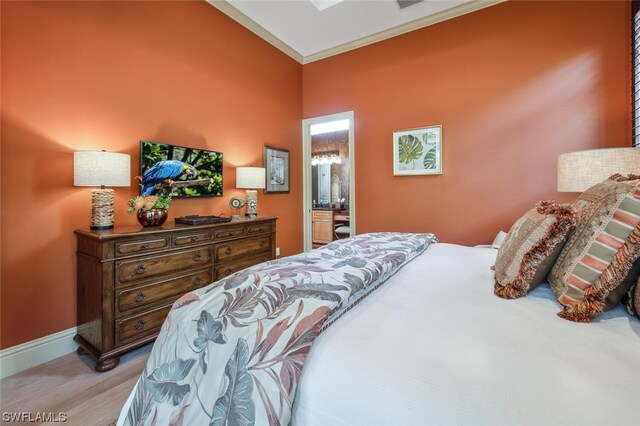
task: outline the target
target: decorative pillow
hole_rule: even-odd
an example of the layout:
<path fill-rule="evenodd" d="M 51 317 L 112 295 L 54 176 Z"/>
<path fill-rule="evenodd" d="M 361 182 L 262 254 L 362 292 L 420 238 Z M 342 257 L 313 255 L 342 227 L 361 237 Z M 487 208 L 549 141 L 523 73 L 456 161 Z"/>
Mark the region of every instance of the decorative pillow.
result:
<path fill-rule="evenodd" d="M 578 214 L 576 228 L 549 274 L 548 279 L 557 298 L 565 307 L 558 315 L 563 318 L 578 322 L 588 322 L 604 310 L 617 304 L 637 278 L 638 268 L 631 268 L 640 255 L 640 176 L 632 175 L 626 177 L 615 175 L 584 192 L 573 205 Z"/>
<path fill-rule="evenodd" d="M 629 314 L 634 315 L 640 319 L 640 278 L 638 281 L 628 292 L 625 307 Z"/>
<path fill-rule="evenodd" d="M 566 241 L 567 236 L 574 229 L 576 212 L 568 205 L 558 205 L 553 201 L 544 201 L 539 203 L 514 223 L 498 251 L 496 262 L 493 268 L 495 272 L 494 293 L 500 297 L 507 299 L 522 297 L 532 288 L 544 280 L 554 263 Z"/>

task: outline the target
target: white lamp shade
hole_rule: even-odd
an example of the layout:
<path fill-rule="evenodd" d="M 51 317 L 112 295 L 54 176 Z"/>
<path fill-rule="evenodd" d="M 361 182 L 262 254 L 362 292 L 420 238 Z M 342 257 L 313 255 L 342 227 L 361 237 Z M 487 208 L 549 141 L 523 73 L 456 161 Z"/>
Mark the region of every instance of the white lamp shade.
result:
<path fill-rule="evenodd" d="M 247 189 L 265 189 L 265 168 L 255 167 L 237 167 L 236 170 L 236 188 Z"/>
<path fill-rule="evenodd" d="M 99 186 L 128 187 L 131 185 L 130 164 L 130 155 L 126 154 L 101 151 L 78 151 L 74 153 L 74 186 Z"/>
<path fill-rule="evenodd" d="M 623 175 L 633 174 L 640 175 L 640 148 L 608 148 L 602 149 L 587 150 L 561 154 L 558 159 L 558 174 L 557 191 L 562 192 L 582 192 L 599 183 L 616 173 Z"/>

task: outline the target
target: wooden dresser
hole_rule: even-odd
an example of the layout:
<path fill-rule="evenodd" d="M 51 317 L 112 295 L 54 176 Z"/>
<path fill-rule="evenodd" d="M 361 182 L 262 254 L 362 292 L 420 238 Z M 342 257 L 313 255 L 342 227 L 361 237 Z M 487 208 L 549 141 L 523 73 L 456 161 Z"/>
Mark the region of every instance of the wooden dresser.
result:
<path fill-rule="evenodd" d="M 254 219 L 244 219 L 218 224 L 193 226 L 168 223 L 159 228 L 130 227 L 103 231 L 76 230 L 77 244 L 77 298 L 78 332 L 74 339 L 79 345 L 78 354 L 88 353 L 97 360 L 95 367 L 96 371 L 106 371 L 118 366 L 120 355 L 155 339 L 174 301 L 186 293 L 209 284 L 242 269 L 275 258 L 276 217 L 263 217 Z"/>

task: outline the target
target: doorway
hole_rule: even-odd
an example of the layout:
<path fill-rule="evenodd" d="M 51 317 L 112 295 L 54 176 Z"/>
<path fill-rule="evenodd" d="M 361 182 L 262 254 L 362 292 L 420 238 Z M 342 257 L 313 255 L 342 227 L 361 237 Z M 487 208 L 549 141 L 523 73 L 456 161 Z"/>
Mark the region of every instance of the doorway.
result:
<path fill-rule="evenodd" d="M 340 113 L 306 119 L 302 121 L 303 143 L 302 155 L 303 167 L 303 251 L 308 251 L 329 235 L 334 237 L 330 239 L 356 235 L 355 182 L 354 116 L 353 111 Z M 339 139 L 341 144 L 329 144 L 324 148 L 316 148 L 319 144 L 332 137 Z M 340 132 L 346 132 L 344 139 Z M 325 237 L 319 237 L 321 232 Z M 316 220 L 314 226 L 314 215 Z"/>

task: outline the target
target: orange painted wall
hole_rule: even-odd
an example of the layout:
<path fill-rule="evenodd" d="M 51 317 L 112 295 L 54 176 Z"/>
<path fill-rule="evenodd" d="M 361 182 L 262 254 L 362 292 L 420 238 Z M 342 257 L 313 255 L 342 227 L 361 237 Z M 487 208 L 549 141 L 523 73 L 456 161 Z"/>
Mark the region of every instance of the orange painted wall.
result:
<path fill-rule="evenodd" d="M 203 2 L 0 2 L 1 7 L 1 234 L 0 348 L 5 348 L 75 326 L 75 228 L 89 226 L 90 189 L 72 187 L 72 151 L 83 149 L 104 149 L 131 154 L 133 170 L 138 169 L 138 140 L 145 139 L 224 151 L 225 157 L 225 197 L 202 200 L 175 200 L 170 215 L 229 213 L 228 198 L 235 193 L 235 165 L 261 165 L 263 143 L 291 149 L 291 194 L 259 196 L 260 213 L 279 215 L 277 244 L 285 256 L 302 250 L 301 218 L 300 119 L 348 110 L 355 110 L 358 231 L 395 230 L 436 232 L 443 241 L 471 244 L 490 241 L 499 229 L 507 229 L 516 217 L 540 199 L 572 200 L 576 195 L 555 193 L 555 163 L 558 153 L 584 148 L 627 145 L 630 140 L 630 12 L 628 2 L 509 2 L 303 67 Z M 391 132 L 431 124 L 444 125 L 444 172 L 442 176 L 392 177 Z M 116 188 L 116 225 L 136 224 L 125 211 L 126 200 L 136 192 L 134 188 Z"/>
<path fill-rule="evenodd" d="M 174 200 L 170 209 L 170 215 L 229 213 L 228 200 L 235 193 L 235 165 L 262 165 L 262 147 L 265 143 L 290 149 L 292 166 L 300 163 L 301 149 L 302 66 L 202 1 L 198 2 L 2 2 L 1 7 L 2 98 L 1 113 L 1 233 L 1 345 L 2 349 L 75 326 L 75 228 L 88 227 L 90 212 L 90 188 L 73 188 L 72 151 L 84 149 L 103 149 L 131 154 L 134 175 L 139 166 L 138 140 L 145 139 L 224 151 L 224 198 Z M 300 167 L 291 167 L 291 194 L 259 196 L 259 213 L 279 216 L 277 243 L 285 256 L 302 250 Z M 116 189 L 116 226 L 137 223 L 126 211 L 126 200 L 138 191 L 136 187 Z"/>
<path fill-rule="evenodd" d="M 434 232 L 444 242 L 475 244 L 492 241 L 498 230 L 507 230 L 518 216 L 542 199 L 573 200 L 578 195 L 556 193 L 556 160 L 559 153 L 596 147 L 629 146 L 631 122 L 630 2 L 540 2 L 511 1 L 343 54 L 303 66 L 304 118 L 352 110 L 355 116 L 356 200 L 358 233 L 389 230 Z M 443 176 L 394 177 L 392 165 L 392 131 L 438 124 L 443 125 Z"/>

